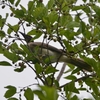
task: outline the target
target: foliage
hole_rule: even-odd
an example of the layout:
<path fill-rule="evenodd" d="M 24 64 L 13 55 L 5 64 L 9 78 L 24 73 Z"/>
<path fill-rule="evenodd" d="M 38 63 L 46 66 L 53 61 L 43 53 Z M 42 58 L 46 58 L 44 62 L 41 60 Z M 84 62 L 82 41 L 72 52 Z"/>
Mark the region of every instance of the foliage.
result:
<path fill-rule="evenodd" d="M 4 95 L 7 100 L 18 100 L 18 99 L 15 95 L 15 94 L 19 95 L 20 100 L 22 100 L 21 93 L 24 92 L 24 97 L 28 100 L 34 100 L 34 95 L 38 96 L 39 100 L 58 100 L 60 96 L 65 100 L 77 100 L 79 99 L 78 95 L 80 91 L 84 91 L 90 93 L 94 99 L 99 100 L 100 98 L 100 63 L 100 59 L 99 55 L 100 51 L 100 45 L 99 41 L 100 37 L 100 8 L 98 5 L 100 2 L 100 0 L 81 0 L 82 4 L 77 4 L 77 0 L 49 0 L 47 4 L 45 5 L 44 5 L 42 0 L 32 0 L 28 2 L 27 7 L 25 7 L 21 4 L 20 3 L 21 0 L 2 0 L 1 5 L 2 9 L 9 7 L 10 12 L 9 13 L 5 12 L 5 17 L 1 15 L 0 16 L 0 54 L 2 54 L 8 59 L 10 60 L 6 61 L 0 61 L 0 65 L 3 66 L 16 66 L 14 70 L 14 71 L 18 72 L 22 72 L 27 67 L 31 68 L 33 72 L 34 73 L 35 73 L 37 77 L 36 77 L 38 89 L 33 90 L 33 89 L 29 87 L 32 85 L 30 85 L 21 89 L 17 93 L 17 89 L 15 86 L 11 86 L 11 85 L 4 87 L 8 89 Z M 42 42 L 46 41 L 47 45 L 48 44 L 53 41 L 54 42 L 59 43 L 68 56 L 69 57 L 73 57 L 80 58 L 87 62 L 88 64 L 92 66 L 93 72 L 89 72 L 82 70 L 80 70 L 74 66 L 68 64 L 69 68 L 65 70 L 65 73 L 61 73 L 65 75 L 65 79 L 71 81 L 62 85 L 61 85 L 59 80 L 55 77 L 55 75 L 59 70 L 57 69 L 58 61 L 55 65 L 51 64 L 47 64 L 47 60 L 41 64 L 40 64 L 38 59 L 37 58 L 37 54 L 38 52 L 33 53 L 29 50 L 25 40 L 24 40 L 20 34 L 20 32 L 22 32 L 29 35 L 33 37 L 32 40 L 35 40 L 34 41 L 39 38 L 42 37 L 43 41 Z M 13 24 L 7 20 L 10 18 L 13 18 L 17 21 Z M 89 100 L 89 98 L 84 98 L 84 100 Z M 78 88 L 76 84 L 76 83 L 79 83 Z M 78 76 L 82 76 L 79 79 Z M 5 27 L 7 27 L 6 31 Z M 38 83 L 38 79 L 40 80 Z M 28 29 L 31 28 L 30 30 Z"/>

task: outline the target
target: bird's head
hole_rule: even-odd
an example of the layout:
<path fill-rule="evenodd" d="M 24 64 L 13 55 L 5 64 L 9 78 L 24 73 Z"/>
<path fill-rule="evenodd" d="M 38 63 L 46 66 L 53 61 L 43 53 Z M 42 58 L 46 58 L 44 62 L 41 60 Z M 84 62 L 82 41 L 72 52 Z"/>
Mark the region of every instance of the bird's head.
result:
<path fill-rule="evenodd" d="M 21 32 L 20 31 L 21 34 L 24 38 L 27 43 L 31 42 L 32 38 L 30 35 L 27 35 Z"/>

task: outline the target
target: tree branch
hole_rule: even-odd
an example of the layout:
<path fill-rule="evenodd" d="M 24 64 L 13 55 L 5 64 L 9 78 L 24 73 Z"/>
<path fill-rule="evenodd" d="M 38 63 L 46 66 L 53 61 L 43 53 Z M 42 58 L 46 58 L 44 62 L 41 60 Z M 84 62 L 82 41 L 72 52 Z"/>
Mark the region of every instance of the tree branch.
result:
<path fill-rule="evenodd" d="M 75 82 L 79 81 L 80 80 L 86 80 L 84 79 L 91 77 L 89 76 L 95 77 L 96 75 L 96 73 L 92 73 L 92 74 L 81 77 L 75 80 L 72 80 Z M 59 87 L 60 88 L 62 88 L 68 84 L 72 82 L 72 81 L 70 82 L 65 84 Z"/>

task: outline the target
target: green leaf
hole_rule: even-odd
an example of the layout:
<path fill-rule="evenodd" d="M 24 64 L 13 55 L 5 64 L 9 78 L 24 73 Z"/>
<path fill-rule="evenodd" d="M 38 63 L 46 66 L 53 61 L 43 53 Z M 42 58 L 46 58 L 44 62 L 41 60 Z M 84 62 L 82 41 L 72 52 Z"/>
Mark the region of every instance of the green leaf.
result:
<path fill-rule="evenodd" d="M 69 30 L 65 30 L 61 29 L 60 32 L 60 34 L 64 36 L 68 39 L 71 40 L 75 38 L 73 37 L 77 35 L 77 33 L 76 32 L 72 32 Z"/>
<path fill-rule="evenodd" d="M 45 97 L 43 92 L 40 90 L 34 90 L 33 93 L 37 95 L 40 100 L 49 100 L 45 98 L 47 97 Z"/>
<path fill-rule="evenodd" d="M 13 70 L 16 72 L 22 72 L 26 67 L 22 66 L 24 67 L 17 68 Z"/>
<path fill-rule="evenodd" d="M 31 52 L 30 51 L 28 47 L 26 46 L 28 45 L 23 45 L 21 44 L 20 46 L 22 49 L 24 53 L 23 54 L 24 58 L 25 56 L 25 60 L 30 61 L 31 61 L 35 64 L 39 61 L 36 56 L 35 53 Z M 37 55 L 37 52 L 36 53 Z"/>
<path fill-rule="evenodd" d="M 72 9 L 73 11 L 80 10 L 84 9 L 86 7 L 82 6 L 74 6 Z"/>
<path fill-rule="evenodd" d="M 93 8 L 94 12 L 95 10 L 96 15 L 100 16 L 100 7 L 95 5 L 91 7 Z"/>
<path fill-rule="evenodd" d="M 87 0 L 81 0 L 85 3 Z"/>
<path fill-rule="evenodd" d="M 54 0 L 49 0 L 48 4 L 45 6 L 49 9 L 51 9 L 52 8 L 54 4 Z"/>
<path fill-rule="evenodd" d="M 40 85 L 39 90 L 35 90 L 33 91 L 35 95 L 36 94 L 39 98 L 41 100 L 57 100 L 58 96 L 56 88 L 53 87 L 41 86 Z"/>
<path fill-rule="evenodd" d="M 4 52 L 4 56 L 13 62 L 15 62 L 19 60 L 19 57 L 15 54 L 17 53 L 12 53 L 6 50 Z"/>
<path fill-rule="evenodd" d="M 83 50 L 84 43 L 82 42 L 78 43 L 80 44 L 75 45 L 75 47 L 77 50 L 78 51 Z"/>
<path fill-rule="evenodd" d="M 30 16 L 34 10 L 33 11 L 34 7 L 34 1 L 29 1 L 28 4 L 28 16 Z"/>
<path fill-rule="evenodd" d="M 1 16 L 0 21 L 0 27 L 3 28 L 5 24 L 6 20 L 6 18 L 2 18 Z"/>
<path fill-rule="evenodd" d="M 96 96 L 98 95 L 93 92 L 91 93 L 95 100 L 100 100 L 100 96 Z"/>
<path fill-rule="evenodd" d="M 18 49 L 18 45 L 15 41 L 15 43 L 11 44 L 11 48 L 14 49 L 16 49 L 14 48 Z"/>
<path fill-rule="evenodd" d="M 60 85 L 58 80 L 54 80 L 54 83 L 57 88 L 59 88 Z"/>
<path fill-rule="evenodd" d="M 39 87 L 43 90 L 41 91 L 45 91 L 46 95 L 44 93 L 44 95 L 46 98 L 46 100 L 57 100 L 58 96 L 56 88 L 52 87 L 42 86 Z"/>
<path fill-rule="evenodd" d="M 13 25 L 8 24 L 9 27 L 7 31 L 9 35 L 12 31 L 17 32 L 19 29 L 19 25 L 18 24 L 11 26 Z"/>
<path fill-rule="evenodd" d="M 5 49 L 3 46 L 3 44 L 0 40 L 0 54 L 3 54 Z"/>
<path fill-rule="evenodd" d="M 4 87 L 8 89 L 4 95 L 4 97 L 8 98 L 13 96 L 16 92 L 16 87 L 10 85 L 8 86 Z"/>
<path fill-rule="evenodd" d="M 4 31 L 0 30 L 0 37 L 1 39 L 5 37 L 5 35 L 6 35 Z"/>
<path fill-rule="evenodd" d="M 53 73 L 59 71 L 52 66 L 48 66 L 45 71 L 45 74 L 48 74 Z"/>
<path fill-rule="evenodd" d="M 58 16 L 57 12 L 53 11 L 46 17 L 48 17 L 50 24 L 52 24 L 58 20 Z"/>
<path fill-rule="evenodd" d="M 84 37 L 88 39 L 90 39 L 92 35 L 92 32 L 87 30 L 84 31 L 86 32 L 83 32 Z"/>
<path fill-rule="evenodd" d="M 43 68 L 40 64 L 36 63 L 35 66 L 36 71 L 39 75 L 43 70 Z"/>
<path fill-rule="evenodd" d="M 81 70 L 79 68 L 75 68 L 77 69 L 73 70 L 71 74 L 75 74 L 79 72 Z"/>
<path fill-rule="evenodd" d="M 15 15 L 15 17 L 20 18 L 21 18 L 25 17 L 24 12 L 25 11 L 21 10 L 18 9 L 13 12 Z M 17 25 L 18 25 L 18 24 L 17 23 Z"/>
<path fill-rule="evenodd" d="M 72 46 L 69 42 L 68 40 L 67 42 L 65 38 L 63 41 L 63 42 L 67 49 L 70 54 L 70 52 L 74 52 L 74 53 L 78 51 L 76 51 L 77 49 Z"/>
<path fill-rule="evenodd" d="M 26 99 L 27 100 L 34 100 L 34 98 L 33 91 L 29 88 L 27 88 L 24 93 L 24 95 Z"/>
<path fill-rule="evenodd" d="M 12 4 L 14 4 L 14 0 L 7 0 Z"/>
<path fill-rule="evenodd" d="M 65 79 L 74 80 L 78 79 L 75 77 L 77 76 L 70 75 L 66 77 L 65 78 Z"/>
<path fill-rule="evenodd" d="M 75 83 L 76 82 L 72 81 L 67 84 L 66 85 L 64 88 L 65 88 L 66 93 L 70 92 L 79 93 L 78 89 L 75 87 Z"/>
<path fill-rule="evenodd" d="M 99 87 L 98 87 L 96 82 L 94 81 L 93 83 L 93 78 L 87 78 L 85 81 L 86 84 L 92 89 L 93 89 L 93 92 L 97 95 L 99 92 Z"/>
<path fill-rule="evenodd" d="M 11 43 L 10 48 L 13 53 L 20 54 L 22 54 L 24 57 L 25 55 L 24 49 L 23 51 L 21 48 L 19 48 L 17 43 L 16 42 L 12 44 Z"/>
<path fill-rule="evenodd" d="M 5 61 L 0 61 L 0 65 L 5 66 L 11 66 L 11 64 L 9 62 Z"/>
<path fill-rule="evenodd" d="M 61 16 L 59 20 L 59 24 L 62 26 L 65 26 L 65 28 L 67 24 L 68 26 L 68 23 L 72 21 L 72 16 L 68 15 L 69 16 Z"/>
<path fill-rule="evenodd" d="M 23 13 L 26 13 L 26 8 L 21 5 L 20 4 L 21 9 L 25 12 Z"/>
<path fill-rule="evenodd" d="M 24 45 L 20 44 L 21 49 L 22 47 L 23 52 L 25 52 L 27 54 L 31 54 L 31 52 L 29 50 L 27 45 Z"/>
<path fill-rule="evenodd" d="M 71 23 L 70 21 L 67 25 L 67 28 L 72 28 L 81 26 L 80 25 L 80 23 L 73 21 Z"/>
<path fill-rule="evenodd" d="M 86 26 L 84 22 L 82 20 L 80 24 L 80 29 L 79 30 L 81 34 L 82 32 L 82 35 L 85 31 Z"/>
<path fill-rule="evenodd" d="M 6 100 L 20 100 L 18 99 L 13 97 L 8 99 Z"/>
<path fill-rule="evenodd" d="M 32 12 L 33 17 L 34 17 L 38 20 L 40 20 L 44 18 L 48 13 L 47 14 L 47 9 L 44 7 L 38 7 L 36 8 L 35 9 L 33 13 Z"/>
<path fill-rule="evenodd" d="M 79 100 L 77 96 L 75 94 L 73 97 L 72 96 L 70 100 Z"/>
<path fill-rule="evenodd" d="M 38 38 L 42 35 L 42 32 L 38 30 L 34 29 L 29 32 L 27 33 L 30 35 L 34 35 L 34 37 L 32 39 L 34 40 Z"/>
<path fill-rule="evenodd" d="M 91 8 L 89 6 L 85 5 L 83 9 L 84 12 L 88 15 L 90 12 L 91 14 Z M 84 8 L 85 8 L 85 9 L 84 10 Z"/>
<path fill-rule="evenodd" d="M 8 34 L 10 34 L 14 31 L 9 27 L 7 31 Z"/>
<path fill-rule="evenodd" d="M 18 6 L 21 0 L 17 0 L 15 4 L 16 8 Z"/>

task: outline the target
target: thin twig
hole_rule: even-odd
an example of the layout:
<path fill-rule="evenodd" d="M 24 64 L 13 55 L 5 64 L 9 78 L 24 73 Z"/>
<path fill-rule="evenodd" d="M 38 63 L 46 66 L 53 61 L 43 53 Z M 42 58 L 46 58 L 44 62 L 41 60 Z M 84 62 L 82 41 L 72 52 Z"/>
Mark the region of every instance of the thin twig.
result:
<path fill-rule="evenodd" d="M 92 74 L 81 77 L 73 81 L 75 82 L 80 81 L 78 80 L 83 80 L 90 77 L 90 76 L 95 77 L 96 75 L 96 73 L 92 73 Z M 70 82 L 65 84 L 59 87 L 60 88 L 62 88 L 68 84 L 72 82 L 72 81 Z"/>

